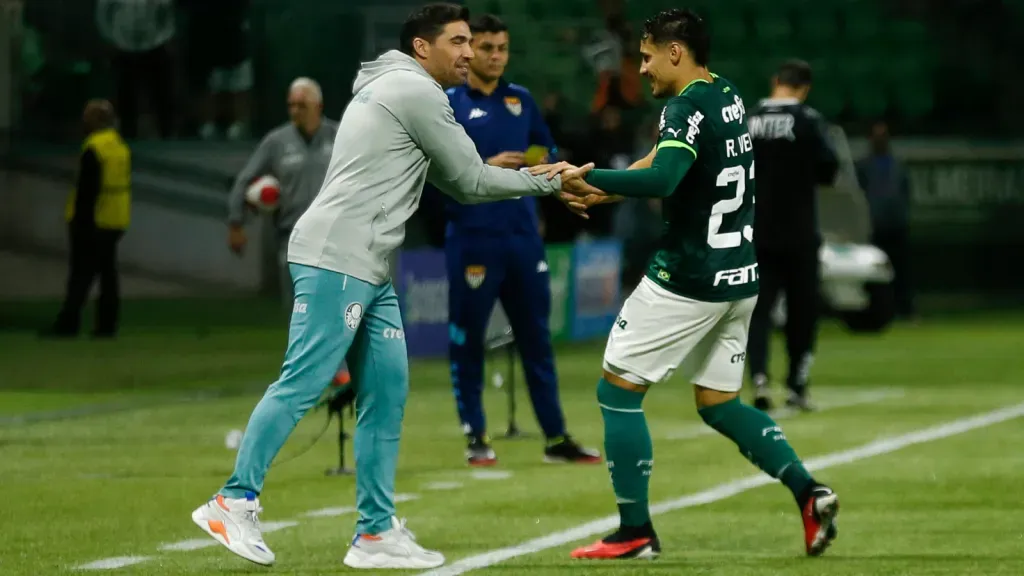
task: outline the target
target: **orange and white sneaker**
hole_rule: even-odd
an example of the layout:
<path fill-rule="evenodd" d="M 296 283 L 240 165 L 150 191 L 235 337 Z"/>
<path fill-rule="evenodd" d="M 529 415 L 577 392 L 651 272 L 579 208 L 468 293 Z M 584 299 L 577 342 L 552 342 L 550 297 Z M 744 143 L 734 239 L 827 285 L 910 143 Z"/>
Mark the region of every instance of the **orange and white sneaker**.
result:
<path fill-rule="evenodd" d="M 208 534 L 235 554 L 252 562 L 263 565 L 273 565 L 276 556 L 266 545 L 263 540 L 258 518 L 258 513 L 263 512 L 254 493 L 246 492 L 246 498 L 234 499 L 218 495 L 192 512 L 192 520 Z"/>
<path fill-rule="evenodd" d="M 658 557 L 661 551 L 660 542 L 650 523 L 638 528 L 621 527 L 614 533 L 590 545 L 578 548 L 571 553 L 571 557 L 575 559 L 647 559 L 652 560 Z"/>
<path fill-rule="evenodd" d="M 439 567 L 444 564 L 445 558 L 441 553 L 425 549 L 416 542 L 415 537 L 405 526 L 405 520 L 391 517 L 392 528 L 376 535 L 356 534 L 343 561 L 346 566 L 358 569 L 422 569 Z"/>
<path fill-rule="evenodd" d="M 820 556 L 838 535 L 836 520 L 839 509 L 838 496 L 827 486 L 820 485 L 813 488 L 802 510 L 802 514 L 805 536 L 806 553 L 810 556 Z"/>

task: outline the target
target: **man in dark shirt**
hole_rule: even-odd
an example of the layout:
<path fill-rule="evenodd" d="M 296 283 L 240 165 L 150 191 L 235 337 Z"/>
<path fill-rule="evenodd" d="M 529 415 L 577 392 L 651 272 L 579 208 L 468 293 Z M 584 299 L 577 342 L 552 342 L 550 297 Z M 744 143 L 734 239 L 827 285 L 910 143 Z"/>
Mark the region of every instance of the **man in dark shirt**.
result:
<path fill-rule="evenodd" d="M 114 337 L 117 330 L 120 301 L 116 251 L 118 243 L 128 226 L 130 218 L 130 152 L 114 127 L 115 117 L 113 106 L 106 100 L 93 100 L 88 103 L 83 114 L 83 122 L 87 136 L 83 144 L 76 187 L 68 199 L 65 215 L 69 226 L 69 269 L 66 298 L 57 320 L 44 336 L 71 337 L 78 335 L 81 310 L 89 294 L 93 281 L 99 276 L 99 294 L 94 337 Z"/>
<path fill-rule="evenodd" d="M 750 116 L 748 123 L 754 146 L 757 187 L 754 234 L 760 278 L 760 295 L 750 323 L 748 346 L 748 363 L 756 391 L 755 406 L 765 411 L 771 408 L 768 386 L 768 353 L 772 322 L 771 315 L 780 291 L 785 293 L 787 318 L 785 328 L 789 367 L 786 383 L 791 395 L 786 404 L 808 410 L 807 387 L 817 328 L 819 300 L 819 252 L 821 241 L 817 213 L 816 186 L 832 184 L 838 170 L 838 160 L 827 133 L 826 125 L 818 113 L 804 104 L 811 87 L 811 69 L 807 63 L 794 59 L 783 64 L 775 78 L 771 98 L 762 101 Z"/>

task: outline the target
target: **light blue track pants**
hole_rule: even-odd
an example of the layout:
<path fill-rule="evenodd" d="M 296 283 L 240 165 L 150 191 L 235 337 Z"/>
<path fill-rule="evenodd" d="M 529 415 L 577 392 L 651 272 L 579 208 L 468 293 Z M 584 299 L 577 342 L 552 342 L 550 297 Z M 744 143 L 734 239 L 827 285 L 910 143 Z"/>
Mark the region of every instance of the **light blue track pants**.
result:
<path fill-rule="evenodd" d="M 271 385 L 252 413 L 239 448 L 234 473 L 219 493 L 226 497 L 241 498 L 248 492 L 260 493 L 270 464 L 302 417 L 318 400 L 346 357 L 356 392 L 357 423 L 354 438 L 359 533 L 374 534 L 390 529 L 390 519 L 395 513 L 393 497 L 400 435 L 408 391 L 408 359 L 398 300 L 392 285 L 375 286 L 346 275 L 309 266 L 290 264 L 295 292 L 295 301 L 291 318 L 288 346 L 279 379 Z"/>

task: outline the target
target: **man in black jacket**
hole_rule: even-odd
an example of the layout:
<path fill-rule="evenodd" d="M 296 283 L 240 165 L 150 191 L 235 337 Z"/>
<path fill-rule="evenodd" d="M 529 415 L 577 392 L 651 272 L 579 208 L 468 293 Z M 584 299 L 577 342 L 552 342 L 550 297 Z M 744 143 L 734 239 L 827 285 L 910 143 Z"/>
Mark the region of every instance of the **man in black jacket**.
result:
<path fill-rule="evenodd" d="M 750 116 L 748 124 L 754 145 L 757 188 L 755 211 L 755 239 L 760 279 L 760 295 L 749 327 L 748 362 L 756 393 L 755 406 L 765 411 L 771 408 L 768 390 L 768 353 L 772 322 L 771 315 L 780 291 L 785 293 L 787 318 L 785 330 L 789 367 L 786 383 L 790 393 L 788 404 L 805 410 L 810 408 L 807 397 L 808 378 L 816 336 L 819 301 L 819 252 L 821 237 L 818 225 L 816 187 L 833 183 L 838 169 L 838 159 L 829 138 L 825 122 L 817 112 L 804 104 L 811 87 L 811 69 L 805 61 L 793 60 L 783 64 L 774 78 L 772 96 L 762 101 Z"/>

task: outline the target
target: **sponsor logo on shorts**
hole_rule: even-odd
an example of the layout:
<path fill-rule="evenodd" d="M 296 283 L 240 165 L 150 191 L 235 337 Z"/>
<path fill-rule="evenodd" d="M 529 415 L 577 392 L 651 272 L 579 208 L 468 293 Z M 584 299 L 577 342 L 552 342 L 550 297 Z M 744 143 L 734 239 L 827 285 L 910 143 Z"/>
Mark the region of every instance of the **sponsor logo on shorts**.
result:
<path fill-rule="evenodd" d="M 363 306 L 359 303 L 351 303 L 346 309 L 344 314 L 345 324 L 349 329 L 354 330 L 359 326 L 363 312 Z"/>
<path fill-rule="evenodd" d="M 733 364 L 741 363 L 745 361 L 746 353 L 742 351 L 741 353 L 735 354 L 731 356 L 730 362 Z"/>
<path fill-rule="evenodd" d="M 485 279 L 486 275 L 486 267 L 481 265 L 472 265 L 465 268 L 465 279 L 470 288 L 475 289 L 479 288 Z"/>
<path fill-rule="evenodd" d="M 758 280 L 758 275 L 757 270 L 758 264 L 757 263 L 740 268 L 721 270 L 716 273 L 713 286 L 717 286 L 724 281 L 731 286 L 742 285 Z"/>
<path fill-rule="evenodd" d="M 404 330 L 400 329 L 392 328 L 385 328 L 383 331 L 383 335 L 385 339 L 397 339 L 399 340 L 404 339 Z"/>
<path fill-rule="evenodd" d="M 294 302 L 293 313 L 296 314 L 303 314 L 307 313 L 307 308 L 308 304 L 303 302 Z"/>
<path fill-rule="evenodd" d="M 625 330 L 628 324 L 628 321 L 624 319 L 621 316 L 621 315 L 616 318 L 615 322 L 615 326 L 616 326 L 620 329 Z"/>

